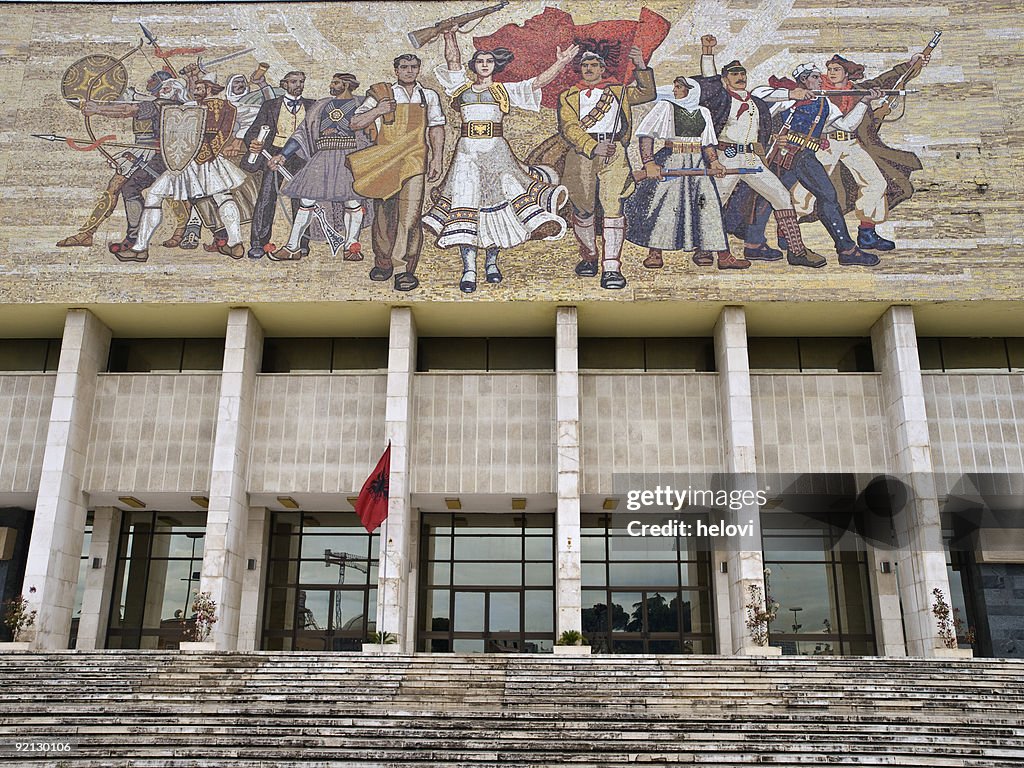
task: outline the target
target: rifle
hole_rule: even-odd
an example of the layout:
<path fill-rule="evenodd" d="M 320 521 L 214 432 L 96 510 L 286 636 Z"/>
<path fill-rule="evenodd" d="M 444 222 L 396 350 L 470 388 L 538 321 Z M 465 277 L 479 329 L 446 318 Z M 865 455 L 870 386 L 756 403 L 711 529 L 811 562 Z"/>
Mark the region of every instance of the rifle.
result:
<path fill-rule="evenodd" d="M 670 178 L 696 176 L 715 176 L 709 169 L 703 169 L 689 169 L 671 170 L 663 172 L 661 180 L 666 180 Z M 725 175 L 737 175 L 758 173 L 762 172 L 763 168 L 737 168 L 735 169 L 725 169 Z M 642 170 L 637 170 L 632 172 L 632 176 L 635 182 L 641 182 L 648 178 L 646 171 Z"/>
<path fill-rule="evenodd" d="M 901 92 L 881 98 L 879 105 L 873 111 L 874 118 L 880 124 L 899 107 L 905 108 L 905 101 L 901 103 L 900 99 L 905 95 Z M 897 80 L 894 84 L 896 89 L 901 89 L 911 80 L 919 75 L 924 65 L 921 61 L 917 61 L 914 65 L 909 67 Z M 937 46 L 941 36 L 942 31 L 936 31 L 931 40 L 920 53 L 926 56 L 932 53 Z M 902 118 L 902 113 L 898 119 Z"/>
<path fill-rule="evenodd" d="M 817 97 L 823 97 L 848 95 L 855 96 L 864 96 L 869 95 L 870 91 L 866 89 L 834 89 L 832 90 L 810 90 L 811 94 Z M 885 96 L 889 95 L 902 96 L 913 93 L 917 93 L 920 91 L 903 89 L 891 90 L 883 90 L 880 91 Z"/>
<path fill-rule="evenodd" d="M 408 33 L 408 38 L 414 49 L 418 49 L 443 34 L 446 29 L 460 27 L 467 23 L 481 18 L 492 13 L 503 9 L 509 4 L 509 0 L 499 0 L 498 4 L 442 20 L 431 26 Z"/>

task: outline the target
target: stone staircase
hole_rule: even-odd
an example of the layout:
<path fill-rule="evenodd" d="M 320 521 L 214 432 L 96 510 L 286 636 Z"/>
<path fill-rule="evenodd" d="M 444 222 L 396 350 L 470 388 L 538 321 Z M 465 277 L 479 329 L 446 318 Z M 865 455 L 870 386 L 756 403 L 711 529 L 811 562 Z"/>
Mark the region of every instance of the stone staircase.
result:
<path fill-rule="evenodd" d="M 661 765 L 746 766 L 858 765 L 1024 767 L 1024 662 L 1004 660 L 943 661 L 885 658 L 749 658 L 698 656 L 613 656 L 567 657 L 516 655 L 466 656 L 247 653 L 201 654 L 165 652 L 0 653 L 0 765 L 165 768 L 372 766 L 439 766 L 508 767 Z M 71 744 L 60 754 L 14 751 L 18 742 Z"/>

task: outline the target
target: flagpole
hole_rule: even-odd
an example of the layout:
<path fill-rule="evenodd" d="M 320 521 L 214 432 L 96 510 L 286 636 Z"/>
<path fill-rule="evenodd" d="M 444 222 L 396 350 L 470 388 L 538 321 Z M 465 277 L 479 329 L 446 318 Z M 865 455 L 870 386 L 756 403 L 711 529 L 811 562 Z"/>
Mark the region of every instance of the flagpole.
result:
<path fill-rule="evenodd" d="M 379 546 L 379 556 L 383 561 L 383 577 L 382 581 L 384 594 L 378 595 L 378 602 L 380 606 L 380 626 L 377 631 L 382 644 L 383 644 L 385 635 L 386 600 L 387 580 L 387 565 L 388 521 L 390 514 L 384 520 L 382 537 Z M 390 506 L 390 487 L 388 503 Z"/>

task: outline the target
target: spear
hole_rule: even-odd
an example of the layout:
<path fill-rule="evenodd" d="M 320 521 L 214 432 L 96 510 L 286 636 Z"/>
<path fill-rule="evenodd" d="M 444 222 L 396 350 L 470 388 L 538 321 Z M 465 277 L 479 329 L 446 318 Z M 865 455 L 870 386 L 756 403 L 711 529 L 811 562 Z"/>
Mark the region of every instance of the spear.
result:
<path fill-rule="evenodd" d="M 30 134 L 34 137 L 51 142 L 62 141 L 66 143 L 69 147 L 82 151 L 94 148 L 94 145 L 101 143 L 105 146 L 109 147 L 142 149 L 147 150 L 154 150 L 159 148 L 152 145 L 145 145 L 107 141 L 106 137 L 102 137 L 97 143 L 87 139 L 75 138 L 53 134 Z"/>

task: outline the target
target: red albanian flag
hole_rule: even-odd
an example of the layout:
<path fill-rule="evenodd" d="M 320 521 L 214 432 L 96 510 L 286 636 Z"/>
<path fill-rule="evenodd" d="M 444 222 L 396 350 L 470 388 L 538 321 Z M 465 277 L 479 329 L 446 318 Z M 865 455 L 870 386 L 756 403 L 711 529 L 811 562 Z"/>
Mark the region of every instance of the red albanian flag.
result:
<path fill-rule="evenodd" d="M 632 83 L 634 66 L 628 55 L 632 46 L 640 47 L 646 62 L 671 30 L 669 20 L 646 8 L 641 8 L 639 21 L 618 20 L 597 22 L 585 25 L 576 25 L 569 13 L 550 7 L 519 25 L 513 24 L 505 25 L 489 36 L 473 37 L 476 50 L 490 50 L 501 47 L 511 50 L 515 58 L 495 80 L 507 82 L 525 80 L 538 75 L 555 62 L 556 46 L 565 49 L 575 43 L 583 50 L 595 50 L 606 60 L 608 68 L 605 76 L 623 84 Z M 557 108 L 559 94 L 579 81 L 578 62 L 572 62 L 542 91 L 542 106 Z"/>
<path fill-rule="evenodd" d="M 355 510 L 366 530 L 370 533 L 377 529 L 387 516 L 388 512 L 391 444 L 389 440 L 388 445 L 373 471 L 363 485 L 355 504 Z"/>

